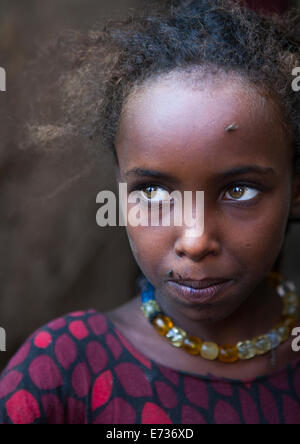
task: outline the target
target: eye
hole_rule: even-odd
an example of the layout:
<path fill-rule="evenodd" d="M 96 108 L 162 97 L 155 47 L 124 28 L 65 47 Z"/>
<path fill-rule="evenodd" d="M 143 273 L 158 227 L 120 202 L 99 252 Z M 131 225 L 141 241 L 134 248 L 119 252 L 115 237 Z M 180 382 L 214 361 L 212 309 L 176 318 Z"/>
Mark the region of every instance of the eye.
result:
<path fill-rule="evenodd" d="M 140 188 L 140 192 L 142 199 L 143 199 L 148 202 L 153 203 L 157 203 L 163 201 L 170 201 L 170 195 L 167 190 L 163 188 L 156 185 L 151 185 L 144 187 Z"/>
<path fill-rule="evenodd" d="M 229 194 L 232 198 L 227 200 L 242 201 L 247 201 L 255 198 L 260 192 L 258 189 L 244 185 L 236 185 L 227 190 L 229 191 L 225 194 Z"/>

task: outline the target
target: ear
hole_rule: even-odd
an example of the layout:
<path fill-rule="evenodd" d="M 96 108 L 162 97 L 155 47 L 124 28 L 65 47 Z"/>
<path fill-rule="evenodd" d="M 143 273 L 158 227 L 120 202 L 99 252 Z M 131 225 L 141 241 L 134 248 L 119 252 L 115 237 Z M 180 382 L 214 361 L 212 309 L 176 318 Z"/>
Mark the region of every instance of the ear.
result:
<path fill-rule="evenodd" d="M 293 185 L 292 195 L 292 199 L 289 218 L 290 221 L 300 221 L 300 175 L 299 173 L 294 176 Z"/>

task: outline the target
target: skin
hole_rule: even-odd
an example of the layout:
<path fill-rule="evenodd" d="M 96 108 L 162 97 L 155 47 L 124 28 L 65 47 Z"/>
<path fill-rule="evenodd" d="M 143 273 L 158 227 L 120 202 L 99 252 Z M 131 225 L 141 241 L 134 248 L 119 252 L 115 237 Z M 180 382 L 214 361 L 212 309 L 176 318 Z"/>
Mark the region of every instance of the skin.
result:
<path fill-rule="evenodd" d="M 187 226 L 155 227 L 126 227 L 133 254 L 141 270 L 154 286 L 157 301 L 174 322 L 189 334 L 220 344 L 232 344 L 268 332 L 279 319 L 282 309 L 281 301 L 274 289 L 268 285 L 265 276 L 270 272 L 284 245 L 285 233 L 289 218 L 299 214 L 299 177 L 292 174 L 293 150 L 269 98 L 265 98 L 253 88 L 231 76 L 203 81 L 196 87 L 183 78 L 171 77 L 161 78 L 133 92 L 124 107 L 116 142 L 118 161 L 116 168 L 116 182 L 127 183 L 129 193 L 139 185 L 145 184 L 144 190 L 153 183 L 155 192 L 190 191 L 205 191 L 205 207 L 204 232 L 187 238 Z M 270 355 L 231 365 L 208 361 L 187 354 L 184 350 L 174 348 L 158 335 L 140 310 L 140 296 L 107 314 L 131 343 L 149 358 L 162 365 L 198 375 L 211 374 L 216 376 L 243 379 L 251 378 L 270 372 Z M 198 279 L 209 277 L 225 277 L 233 281 L 231 286 L 218 298 L 210 303 L 199 302 L 192 304 L 177 297 L 166 282 L 167 272 L 172 269 L 183 276 Z M 250 173 L 224 178 L 220 174 L 236 167 L 249 165 L 272 168 L 273 173 L 258 174 Z M 277 367 L 283 366 L 297 358 L 288 341 L 277 349 Z M 169 174 L 173 179 L 142 177 L 126 173 L 134 168 L 145 168 Z M 234 187 L 243 185 L 239 198 L 234 193 Z M 233 122 L 238 126 L 234 131 L 225 131 Z"/>

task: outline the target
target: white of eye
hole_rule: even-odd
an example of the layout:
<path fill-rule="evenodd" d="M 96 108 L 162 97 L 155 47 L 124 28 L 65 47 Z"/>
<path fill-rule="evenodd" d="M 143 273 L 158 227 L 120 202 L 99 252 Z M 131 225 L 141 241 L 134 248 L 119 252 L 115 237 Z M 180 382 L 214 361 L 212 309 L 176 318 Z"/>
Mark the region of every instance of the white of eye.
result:
<path fill-rule="evenodd" d="M 259 194 L 259 190 L 255 189 L 256 188 L 251 188 L 244 186 L 236 186 L 232 188 L 225 194 L 230 194 L 229 191 L 231 191 L 235 189 L 236 188 L 240 188 L 245 191 L 241 198 L 232 198 L 228 200 L 239 201 L 245 201 L 250 200 L 254 198 Z"/>

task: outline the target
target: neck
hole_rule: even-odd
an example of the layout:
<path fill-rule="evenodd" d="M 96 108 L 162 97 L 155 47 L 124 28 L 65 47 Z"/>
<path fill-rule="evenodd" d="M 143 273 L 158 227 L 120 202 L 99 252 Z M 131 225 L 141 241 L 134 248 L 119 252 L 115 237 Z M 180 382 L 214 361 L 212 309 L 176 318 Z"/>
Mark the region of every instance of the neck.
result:
<path fill-rule="evenodd" d="M 275 289 L 269 286 L 267 280 L 264 280 L 248 298 L 240 306 L 237 310 L 225 319 L 213 322 L 204 322 L 192 319 L 185 314 L 172 304 L 168 304 L 167 300 L 161 297 L 156 289 L 155 297 L 162 309 L 172 320 L 176 326 L 181 328 L 187 332 L 187 334 L 195 336 L 206 341 L 212 341 L 220 345 L 229 344 L 233 345 L 240 341 L 247 340 L 266 333 L 273 328 L 278 321 L 282 311 L 282 302 Z"/>

